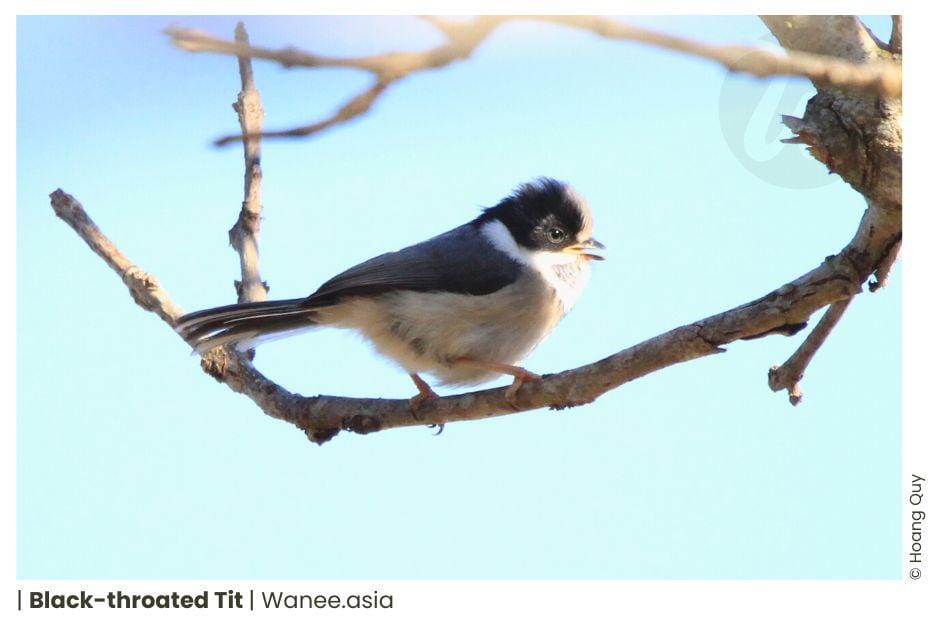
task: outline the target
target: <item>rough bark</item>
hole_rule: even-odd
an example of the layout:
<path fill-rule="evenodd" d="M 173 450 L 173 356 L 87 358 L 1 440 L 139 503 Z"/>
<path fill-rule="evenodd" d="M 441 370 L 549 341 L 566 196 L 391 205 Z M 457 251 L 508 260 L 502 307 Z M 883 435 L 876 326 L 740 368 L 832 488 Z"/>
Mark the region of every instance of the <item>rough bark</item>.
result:
<path fill-rule="evenodd" d="M 817 94 L 809 100 L 803 118 L 784 116 L 783 121 L 796 135 L 785 142 L 805 144 L 815 158 L 826 165 L 829 171 L 837 174 L 866 199 L 868 206 L 851 252 L 854 266 L 860 275 L 875 273 L 875 281 L 868 285 L 873 292 L 884 286 L 901 247 L 902 229 L 902 99 L 871 93 L 842 89 L 837 85 L 814 79 Z M 897 43 L 898 52 L 893 54 L 892 45 L 881 42 L 855 16 L 762 16 L 764 23 L 786 49 L 835 57 L 857 64 L 901 61 L 900 19 L 891 40 Z M 769 383 L 773 390 L 787 389 L 793 405 L 801 401 L 802 394 L 799 382 L 809 361 L 846 310 L 848 301 L 832 305 L 814 332 L 788 362 L 770 370 Z"/>

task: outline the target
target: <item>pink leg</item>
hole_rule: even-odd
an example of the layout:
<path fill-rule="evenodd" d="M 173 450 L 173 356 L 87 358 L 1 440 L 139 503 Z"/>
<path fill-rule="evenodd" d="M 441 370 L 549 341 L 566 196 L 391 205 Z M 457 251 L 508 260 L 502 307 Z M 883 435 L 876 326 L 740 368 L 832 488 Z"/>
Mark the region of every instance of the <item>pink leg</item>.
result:
<path fill-rule="evenodd" d="M 505 364 L 483 361 L 467 357 L 462 357 L 455 360 L 455 362 L 514 376 L 514 380 L 505 393 L 507 402 L 515 409 L 519 409 L 516 400 L 517 393 L 523 383 L 539 379 L 542 377 L 521 367 Z"/>
<path fill-rule="evenodd" d="M 427 400 L 437 398 L 439 397 L 437 393 L 433 391 L 431 387 L 420 377 L 416 374 L 410 374 L 410 378 L 412 379 L 419 391 L 419 393 L 410 399 L 410 403 L 413 413 L 417 412 L 418 408 Z"/>
<path fill-rule="evenodd" d="M 420 393 L 410 399 L 410 407 L 414 416 L 419 419 L 417 412 L 421 405 L 427 400 L 440 397 L 421 377 L 416 374 L 410 374 L 410 378 L 412 379 Z M 437 435 L 441 433 L 444 428 L 444 423 L 438 425 Z M 434 424 L 428 424 L 429 428 L 437 426 Z"/>

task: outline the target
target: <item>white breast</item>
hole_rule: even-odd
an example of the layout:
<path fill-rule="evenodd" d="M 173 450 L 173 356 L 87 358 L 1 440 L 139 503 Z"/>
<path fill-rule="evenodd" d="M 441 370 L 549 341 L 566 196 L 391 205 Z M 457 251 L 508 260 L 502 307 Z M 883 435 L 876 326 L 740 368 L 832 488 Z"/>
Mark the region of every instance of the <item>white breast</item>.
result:
<path fill-rule="evenodd" d="M 586 259 L 570 253 L 526 250 L 518 245 L 504 224 L 497 220 L 492 220 L 482 226 L 481 232 L 495 247 L 526 266 L 533 268 L 555 291 L 566 313 L 573 307 L 589 280 L 590 268 Z"/>

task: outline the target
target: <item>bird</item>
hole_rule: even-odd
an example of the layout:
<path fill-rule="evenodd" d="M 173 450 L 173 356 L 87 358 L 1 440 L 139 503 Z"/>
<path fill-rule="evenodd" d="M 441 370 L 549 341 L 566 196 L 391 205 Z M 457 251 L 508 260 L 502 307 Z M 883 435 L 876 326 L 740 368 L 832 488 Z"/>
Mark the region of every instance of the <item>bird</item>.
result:
<path fill-rule="evenodd" d="M 510 374 L 514 380 L 506 390 L 506 400 L 516 408 L 516 394 L 522 384 L 542 377 L 518 365 L 547 337 L 578 300 L 590 277 L 590 261 L 605 259 L 597 251 L 606 247 L 593 238 L 593 216 L 587 201 L 569 185 L 545 176 L 523 184 L 467 223 L 425 241 L 369 259 L 333 277 L 307 297 L 230 305 L 198 311 L 181 317 L 174 328 L 201 356 L 216 347 L 231 345 L 243 352 L 261 343 L 319 327 L 350 328 L 369 340 L 378 352 L 396 363 L 409 375 L 419 392 L 409 400 L 414 414 L 424 402 L 439 396 L 421 376 L 428 373 L 445 386 L 470 386 Z"/>

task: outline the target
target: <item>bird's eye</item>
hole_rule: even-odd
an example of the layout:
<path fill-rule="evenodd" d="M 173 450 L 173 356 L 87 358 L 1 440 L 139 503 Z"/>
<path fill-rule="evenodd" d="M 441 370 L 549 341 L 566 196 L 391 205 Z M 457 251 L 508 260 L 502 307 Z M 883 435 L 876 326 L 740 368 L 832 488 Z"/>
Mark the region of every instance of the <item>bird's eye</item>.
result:
<path fill-rule="evenodd" d="M 551 228 L 548 232 L 548 236 L 551 242 L 555 243 L 559 243 L 565 240 L 566 236 L 565 232 L 559 228 Z"/>

